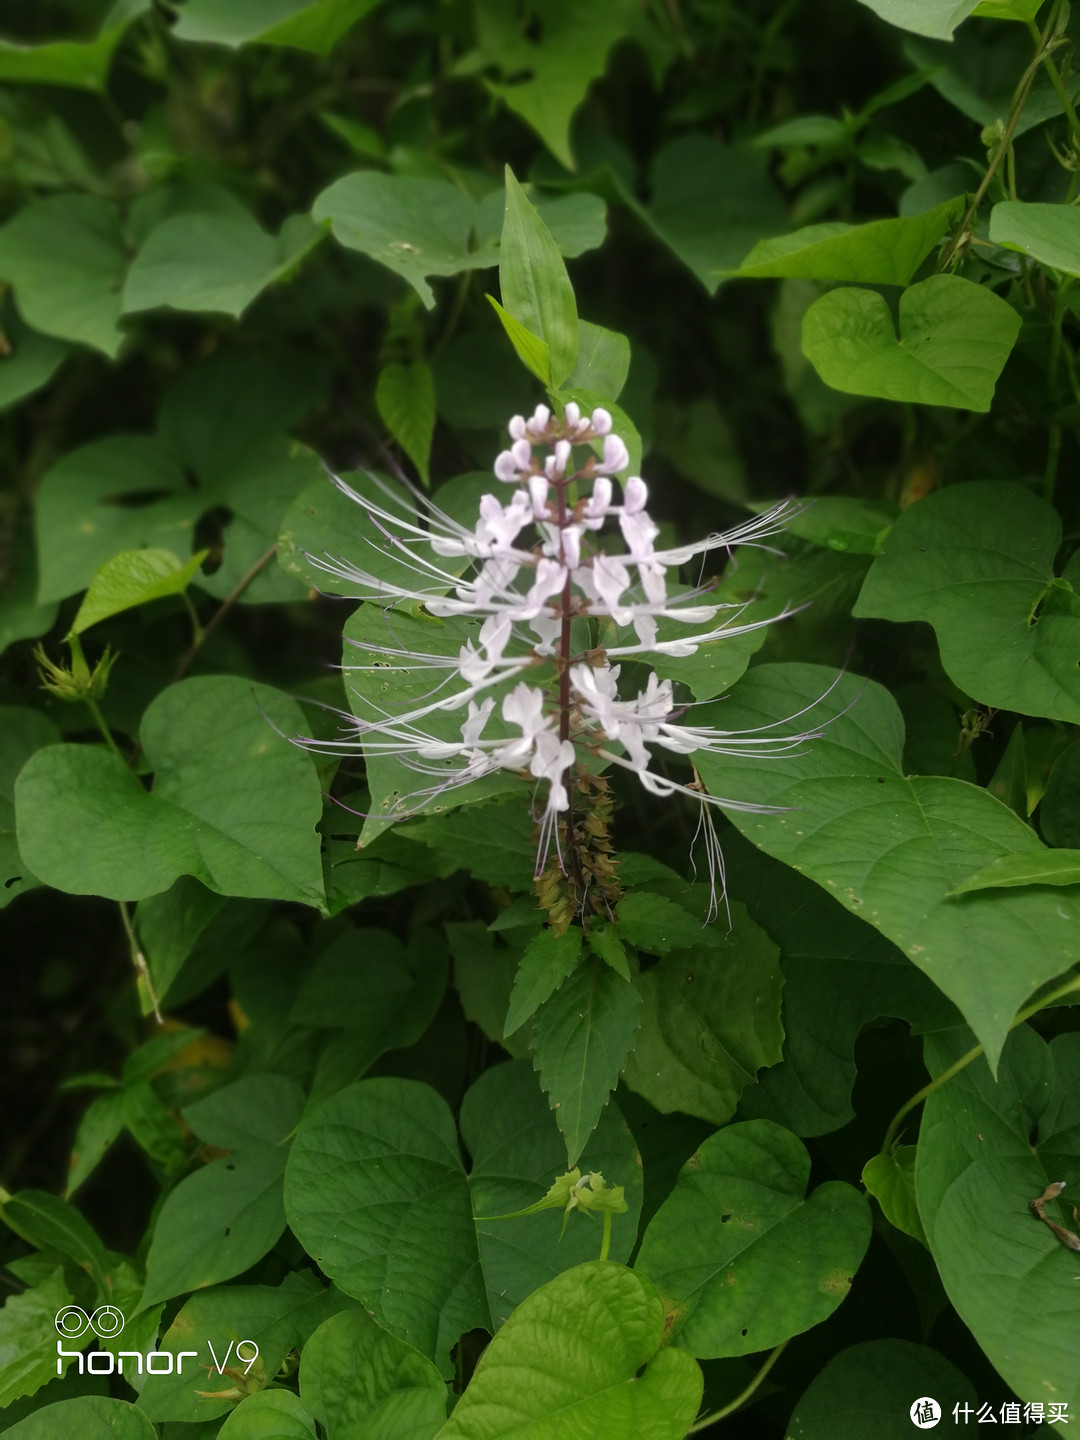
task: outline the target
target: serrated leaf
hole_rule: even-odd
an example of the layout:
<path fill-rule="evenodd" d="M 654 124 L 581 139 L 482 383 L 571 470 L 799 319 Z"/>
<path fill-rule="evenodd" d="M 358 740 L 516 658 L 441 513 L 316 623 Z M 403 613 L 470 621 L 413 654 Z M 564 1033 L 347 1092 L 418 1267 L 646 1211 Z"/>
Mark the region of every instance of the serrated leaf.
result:
<path fill-rule="evenodd" d="M 503 308 L 528 330 L 541 338 L 547 347 L 551 388 L 558 389 L 573 371 L 578 355 L 578 317 L 574 292 L 561 255 L 552 236 L 507 165 L 505 173 L 506 201 L 499 260 L 500 291 Z"/>
<path fill-rule="evenodd" d="M 718 949 L 724 942 L 717 933 L 689 911 L 665 896 L 644 891 L 633 891 L 621 900 L 616 911 L 616 925 L 624 938 L 638 948 L 657 955 L 665 955 L 674 950 L 693 949 Z"/>
<path fill-rule="evenodd" d="M 298 705 L 280 692 L 228 676 L 190 678 L 161 692 L 145 712 L 141 734 L 144 754 L 156 777 L 150 794 L 121 759 L 97 746 L 54 745 L 37 752 L 22 770 L 15 788 L 19 849 L 41 880 L 74 894 L 102 894 L 115 899 L 141 899 L 167 889 L 180 874 L 191 874 L 219 894 L 292 899 L 319 907 L 322 902 L 322 872 L 315 826 L 323 808 L 312 759 L 279 737 L 305 729 Z M 94 834 L 95 845 L 72 844 L 71 836 Z"/>
<path fill-rule="evenodd" d="M 934 626 L 946 672 L 961 689 L 985 705 L 1058 720 L 1080 722 L 1080 600 L 1066 575 L 1055 579 L 1054 562 L 1061 538 L 1061 520 L 1049 505 L 1019 485 L 1000 482 L 976 482 L 948 488 L 907 508 L 893 526 L 870 570 L 853 614 L 896 621 L 922 620 Z"/>
<path fill-rule="evenodd" d="M 778 948 L 736 902 L 732 904 L 732 929 L 714 950 L 672 956 L 643 972 L 635 982 L 643 1001 L 641 1023 L 625 1073 L 625 1082 L 663 1114 L 676 1110 L 722 1125 L 732 1118 L 743 1090 L 753 1081 L 758 1070 L 780 1061 L 783 1030 L 780 1018 L 781 979 Z"/>
<path fill-rule="evenodd" d="M 607 966 L 595 960 L 582 965 L 539 1010 L 534 1020 L 533 1060 L 567 1146 L 567 1164 L 573 1167 L 592 1133 L 626 1063 L 638 1027 L 640 998 L 636 990 Z"/>
<path fill-rule="evenodd" d="M 794 808 L 778 815 L 730 814 L 735 825 L 757 845 L 828 889 L 838 901 L 892 939 L 959 1008 L 994 1062 L 1017 1010 L 1034 990 L 1075 963 L 1073 933 L 1080 911 L 1068 891 L 1034 888 L 948 898 L 953 887 L 997 857 L 1039 852 L 1039 842 L 1028 826 L 983 790 L 961 781 L 938 776 L 904 778 L 902 771 L 903 724 L 894 700 L 880 686 L 852 675 L 802 665 L 756 666 L 723 703 L 715 722 L 733 730 L 780 722 L 805 705 L 812 724 L 828 723 L 823 734 L 801 748 L 801 754 L 760 761 L 746 754 L 731 760 L 699 753 L 694 762 L 711 792 L 742 801 Z"/>
<path fill-rule="evenodd" d="M 168 550 L 147 548 L 120 552 L 97 571 L 81 603 L 69 633 L 77 635 L 110 616 L 164 597 L 183 593 L 209 553 L 205 548 L 184 562 Z"/>
<path fill-rule="evenodd" d="M 652 1285 L 638 1273 L 607 1261 L 582 1265 L 551 1280 L 521 1304 L 484 1353 L 465 1392 L 436 1440 L 558 1440 L 570 1433 L 605 1436 L 605 1440 L 681 1440 L 696 1413 L 703 1389 L 700 1369 L 687 1354 L 662 1347 L 665 1337 L 664 1308 Z"/>
<path fill-rule="evenodd" d="M 375 395 L 376 406 L 383 421 L 416 467 L 425 486 L 430 487 L 429 459 L 436 417 L 434 384 L 430 368 L 425 363 L 418 361 L 408 365 L 393 362 L 384 367 L 379 374 Z"/>
<path fill-rule="evenodd" d="M 935 275 L 905 290 L 899 302 L 899 340 L 887 304 L 878 292 L 845 287 L 828 292 L 810 306 L 803 319 L 802 348 L 822 379 L 834 389 L 853 394 L 987 412 L 990 408 L 996 382 L 1020 331 L 1020 317 L 1013 308 L 986 288 L 953 275 Z"/>
<path fill-rule="evenodd" d="M 55 1316 L 74 1300 L 64 1280 L 63 1267 L 58 1265 L 43 1281 L 19 1294 L 9 1294 L 0 1310 L 0 1408 L 5 1408 L 19 1398 L 33 1394 L 57 1375 L 57 1362 Z M 64 1372 L 70 1367 L 71 1360 L 62 1361 Z M 72 1342 L 72 1352 L 79 1348 Z"/>
<path fill-rule="evenodd" d="M 838 1181 L 825 1182 L 806 1196 L 811 1160 L 803 1145 L 785 1129 L 765 1120 L 731 1125 L 708 1138 L 680 1172 L 675 1189 L 650 1222 L 634 1265 L 650 1278 L 664 1297 L 673 1343 L 704 1359 L 740 1355 L 768 1349 L 826 1319 L 844 1299 L 870 1240 L 871 1227 L 868 1203 L 853 1187 Z"/>
<path fill-rule="evenodd" d="M 506 1035 L 512 1034 L 554 993 L 576 966 L 581 955 L 583 935 L 579 927 L 573 926 L 560 935 L 549 928 L 542 931 L 529 942 L 519 963 L 504 1029 Z"/>
<path fill-rule="evenodd" d="M 626 949 L 614 926 L 610 924 L 594 924 L 590 928 L 588 934 L 589 948 L 627 982 L 632 979 Z"/>

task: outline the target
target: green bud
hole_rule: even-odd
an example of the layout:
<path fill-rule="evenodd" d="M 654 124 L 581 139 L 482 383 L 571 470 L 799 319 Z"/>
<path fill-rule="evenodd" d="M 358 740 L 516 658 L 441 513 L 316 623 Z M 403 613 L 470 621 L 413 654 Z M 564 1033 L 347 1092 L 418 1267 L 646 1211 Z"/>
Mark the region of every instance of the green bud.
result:
<path fill-rule="evenodd" d="M 117 657 L 108 647 L 92 670 L 86 661 L 78 636 L 72 635 L 67 640 L 71 653 L 70 668 L 65 668 L 50 661 L 40 645 L 33 652 L 39 668 L 39 677 L 42 688 L 65 702 L 87 701 L 98 702 L 106 693 L 110 671 Z"/>

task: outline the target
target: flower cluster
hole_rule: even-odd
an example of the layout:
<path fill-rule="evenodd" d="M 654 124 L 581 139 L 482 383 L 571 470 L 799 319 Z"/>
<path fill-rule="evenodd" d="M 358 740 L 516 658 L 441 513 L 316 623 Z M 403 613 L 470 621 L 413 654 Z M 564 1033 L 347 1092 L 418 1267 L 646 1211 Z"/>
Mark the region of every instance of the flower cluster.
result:
<path fill-rule="evenodd" d="M 503 769 L 529 775 L 539 784 L 538 876 L 554 846 L 562 867 L 574 776 L 614 765 L 632 772 L 652 795 L 689 794 L 702 803 L 751 808 L 707 795 L 697 780 L 682 784 L 656 768 L 659 751 L 686 758 L 703 753 L 786 753 L 809 735 L 736 734 L 686 721 L 690 706 L 677 703 L 672 681 L 650 672 L 645 688 L 632 695 L 619 692 L 622 660 L 691 656 L 701 646 L 772 622 L 741 619 L 744 606 L 719 603 L 708 584 L 682 585 L 677 569 L 697 557 L 760 541 L 781 529 L 792 511 L 785 502 L 727 532 L 711 534 L 691 544 L 658 549 L 659 529 L 647 511 L 647 485 L 634 475 L 617 487 L 614 477 L 629 467 L 628 449 L 602 407 L 587 416 L 569 402 L 560 418 L 542 404 L 528 419 L 516 415 L 508 425 L 512 444 L 495 460 L 494 473 L 505 494 L 484 493 L 472 529 L 414 490 L 403 507 L 400 489 L 378 481 L 367 495 L 335 481 L 365 512 L 377 531 L 380 553 L 393 555 L 397 568 L 312 556 L 314 563 L 387 612 L 422 605 L 429 616 L 472 623 L 454 654 L 422 653 L 394 643 L 391 620 L 385 641 L 356 641 L 369 659 L 355 669 L 430 671 L 441 677 L 420 702 L 389 714 L 358 693 L 371 717 L 351 720 L 351 735 L 330 747 L 393 757 L 429 780 L 403 799 L 399 814 L 408 814 L 455 789 Z M 711 837 L 710 873 L 719 853 Z"/>

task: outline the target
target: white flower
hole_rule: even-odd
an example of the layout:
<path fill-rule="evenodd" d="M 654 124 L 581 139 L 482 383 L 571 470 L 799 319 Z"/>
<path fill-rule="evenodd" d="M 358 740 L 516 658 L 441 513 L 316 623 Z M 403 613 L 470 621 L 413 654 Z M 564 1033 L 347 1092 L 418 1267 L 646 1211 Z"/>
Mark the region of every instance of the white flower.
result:
<path fill-rule="evenodd" d="M 321 569 L 350 584 L 358 597 L 391 617 L 380 641 L 354 641 L 365 662 L 348 669 L 359 676 L 400 672 L 437 677 L 429 693 L 396 709 L 381 708 L 361 682 L 356 694 L 366 718 L 349 718 L 346 738 L 312 747 L 392 757 L 431 781 L 403 797 L 399 814 L 406 815 L 456 788 L 501 769 L 523 773 L 540 791 L 538 876 L 553 846 L 563 864 L 574 868 L 572 815 L 586 760 L 626 769 L 653 795 L 687 794 L 703 806 L 734 803 L 707 795 L 696 777 L 684 783 L 655 768 L 658 755 L 785 754 L 818 732 L 733 734 L 686 720 L 693 707 L 678 702 L 673 681 L 651 671 L 635 695 L 620 695 L 621 659 L 693 655 L 699 646 L 758 628 L 771 620 L 740 621 L 744 607 L 713 600 L 706 585 L 683 587 L 676 567 L 707 552 L 758 543 L 781 528 L 793 509 L 784 503 L 724 533 L 658 552 L 659 529 L 647 511 L 648 489 L 639 475 L 626 478 L 618 502 L 611 477 L 629 467 L 628 450 L 602 407 L 585 416 L 570 402 L 559 419 L 544 405 L 509 422 L 511 445 L 495 461 L 496 478 L 517 487 L 507 503 L 484 493 L 473 529 L 451 518 L 426 496 L 373 480 L 373 494 L 335 483 L 363 509 L 378 535 L 370 565 L 329 556 L 311 557 Z M 393 642 L 392 610 L 398 605 L 422 606 L 429 617 L 477 626 L 462 643 L 417 653 Z M 723 884 L 722 862 L 710 820 L 702 819 L 710 876 Z M 685 633 L 660 639 L 660 624 L 686 627 Z M 617 520 L 617 535 L 599 536 L 610 520 Z M 633 627 L 636 645 L 615 632 Z M 467 562 L 464 575 L 443 562 Z"/>

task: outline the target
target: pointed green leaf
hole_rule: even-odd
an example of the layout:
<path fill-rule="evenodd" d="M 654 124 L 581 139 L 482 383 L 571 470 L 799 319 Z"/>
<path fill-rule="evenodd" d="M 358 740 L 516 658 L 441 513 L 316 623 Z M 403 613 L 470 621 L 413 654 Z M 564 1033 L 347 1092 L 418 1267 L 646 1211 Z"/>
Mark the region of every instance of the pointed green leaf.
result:
<path fill-rule="evenodd" d="M 1080 849 L 1065 850 L 1045 850 L 1034 854 L 1009 856 L 995 861 L 958 885 L 950 893 L 956 895 L 987 889 L 1008 888 L 1033 885 L 1066 886 L 1080 884 Z"/>
<path fill-rule="evenodd" d="M 577 965 L 582 949 L 583 933 L 579 927 L 573 926 L 560 936 L 547 927 L 530 941 L 519 963 L 504 1029 L 504 1034 L 512 1034 L 553 994 Z"/>
<path fill-rule="evenodd" d="M 554 239 L 507 165 L 505 173 L 506 207 L 500 247 L 499 272 L 502 305 L 520 324 L 543 340 L 548 349 L 551 387 L 558 389 L 574 370 L 578 351 L 578 318 L 574 292 L 561 255 Z"/>
<path fill-rule="evenodd" d="M 889 24 L 904 30 L 935 39 L 951 40 L 954 29 L 975 10 L 978 0 L 860 0 Z"/>
<path fill-rule="evenodd" d="M 886 1219 L 895 1227 L 926 1246 L 927 1242 L 917 1206 L 915 1188 L 916 1147 L 912 1145 L 900 1145 L 889 1154 L 876 1155 L 863 1167 L 862 1180 L 866 1190 L 876 1198 Z"/>
<path fill-rule="evenodd" d="M 235 48 L 251 43 L 294 46 L 324 56 L 344 34 L 377 4 L 379 0 L 185 0 L 173 31 L 177 38 L 190 42 L 219 44 Z"/>
<path fill-rule="evenodd" d="M 650 1278 L 664 1297 L 673 1343 L 704 1359 L 740 1355 L 768 1349 L 826 1319 L 845 1298 L 871 1237 L 868 1202 L 853 1187 L 835 1180 L 819 1185 L 807 1196 L 811 1156 L 791 1133 L 766 1120 L 730 1125 L 707 1139 L 681 1170 L 674 1190 L 650 1222 L 634 1265 Z"/>
<path fill-rule="evenodd" d="M 150 8 L 151 0 L 123 0 L 107 7 L 98 35 L 88 40 L 62 38 L 33 46 L 0 39 L 0 79 L 15 84 L 41 84 L 66 86 L 100 92 L 105 90 L 113 55 L 126 30 L 133 20 Z"/>
<path fill-rule="evenodd" d="M 21 1397 L 32 1395 L 57 1376 L 57 1362 L 55 1318 L 73 1299 L 64 1280 L 63 1267 L 58 1265 L 44 1280 L 19 1294 L 8 1294 L 0 1311 L 0 1408 L 5 1408 Z M 71 1359 L 61 1361 L 65 1372 L 71 1366 Z M 70 1349 L 74 1353 L 79 1347 L 72 1342 Z"/>
<path fill-rule="evenodd" d="M 415 362 L 409 365 L 394 363 L 385 366 L 379 374 L 375 395 L 376 406 L 383 421 L 416 467 L 425 486 L 430 487 L 429 459 L 436 418 L 434 384 L 430 368 L 424 362 Z"/>
<path fill-rule="evenodd" d="M 605 1440 L 681 1440 L 697 1411 L 702 1391 L 701 1373 L 695 1362 L 682 1352 L 665 1348 L 665 1312 L 655 1289 L 637 1273 L 610 1262 L 593 1262 L 562 1273 L 521 1304 L 487 1349 L 451 1417 L 438 1434 L 438 1440 L 559 1440 L 568 1435 L 603 1435 Z"/>
<path fill-rule="evenodd" d="M 813 303 L 803 318 L 802 350 L 828 386 L 847 393 L 985 412 L 990 409 L 996 383 L 1020 330 L 1020 317 L 1012 307 L 988 289 L 954 275 L 936 275 L 904 290 L 899 307 L 900 331 L 899 340 L 887 304 L 877 292 L 855 288 L 834 289 Z"/>
<path fill-rule="evenodd" d="M 589 948 L 627 982 L 632 979 L 626 949 L 614 925 L 593 923 L 588 933 Z"/>
<path fill-rule="evenodd" d="M 168 550 L 147 548 L 120 552 L 97 571 L 81 603 L 69 633 L 77 635 L 110 616 L 164 597 L 183 593 L 209 553 L 206 549 L 198 552 L 185 563 Z"/>
<path fill-rule="evenodd" d="M 547 344 L 523 325 L 489 294 L 487 298 L 495 311 L 520 360 L 545 386 L 552 386 L 550 356 Z"/>
<path fill-rule="evenodd" d="M 640 998 L 634 986 L 627 983 L 608 966 L 596 960 L 581 965 L 544 1004 L 535 1017 L 534 1062 L 566 1142 L 568 1165 L 574 1166 L 593 1131 L 627 1061 L 638 1026 Z"/>

